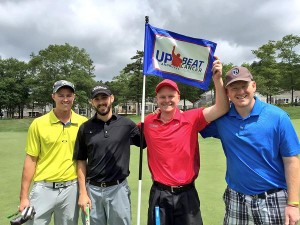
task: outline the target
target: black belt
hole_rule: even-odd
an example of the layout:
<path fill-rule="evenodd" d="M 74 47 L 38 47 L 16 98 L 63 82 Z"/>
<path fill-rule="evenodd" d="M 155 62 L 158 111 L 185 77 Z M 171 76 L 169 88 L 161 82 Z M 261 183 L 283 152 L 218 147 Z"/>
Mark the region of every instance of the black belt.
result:
<path fill-rule="evenodd" d="M 165 185 L 161 183 L 154 181 L 154 183 L 153 184 L 161 190 L 166 190 L 172 193 L 179 193 L 192 189 L 192 188 L 196 186 L 194 186 L 194 182 L 186 185 L 178 186 L 171 186 Z"/>
<path fill-rule="evenodd" d="M 64 188 L 69 186 L 75 183 L 77 183 L 77 179 L 72 179 L 74 180 L 60 182 L 56 182 L 40 181 L 35 182 L 38 183 L 42 183 L 45 187 L 49 187 L 55 189 Z"/>
<path fill-rule="evenodd" d="M 108 187 L 122 183 L 125 179 L 125 178 L 122 179 L 114 181 L 106 182 L 97 182 L 90 180 L 89 183 L 95 186 L 102 187 Z"/>
<path fill-rule="evenodd" d="M 249 195 L 253 198 L 258 199 L 266 199 L 268 195 L 278 192 L 284 190 L 281 188 L 277 188 L 275 189 L 271 189 L 265 192 L 259 194 L 253 195 Z"/>

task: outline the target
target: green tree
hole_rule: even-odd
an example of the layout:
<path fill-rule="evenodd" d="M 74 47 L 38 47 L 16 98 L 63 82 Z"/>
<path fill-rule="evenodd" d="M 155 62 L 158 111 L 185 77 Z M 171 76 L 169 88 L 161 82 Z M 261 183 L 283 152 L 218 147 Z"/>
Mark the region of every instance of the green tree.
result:
<path fill-rule="evenodd" d="M 290 34 L 285 36 L 281 40 L 277 42 L 277 48 L 279 51 L 278 58 L 281 60 L 280 65 L 280 71 L 282 75 L 282 79 L 281 82 L 283 85 L 284 90 L 290 91 L 291 89 L 291 103 L 293 106 L 294 102 L 294 90 L 296 89 L 300 89 L 300 86 L 298 86 L 300 83 L 299 79 L 300 80 L 299 76 L 297 72 L 299 72 L 300 56 L 296 51 L 296 47 L 298 47 L 300 43 L 300 38 L 299 36 Z"/>
<path fill-rule="evenodd" d="M 135 56 L 131 57 L 132 63 L 127 64 L 121 71 L 119 75 L 114 77 L 109 85 L 113 88 L 114 93 L 118 93 L 115 96 L 115 103 L 124 106 L 127 111 L 127 103 L 130 101 L 137 102 L 139 109 L 142 102 L 143 80 L 142 65 L 143 67 L 143 51 L 137 51 Z M 155 88 L 161 79 L 156 76 L 146 76 L 145 89 L 146 87 L 145 94 L 145 101 L 150 101 L 152 102 L 155 95 Z M 140 109 L 136 112 L 140 115 Z"/>
<path fill-rule="evenodd" d="M 129 75 L 128 76 L 129 78 L 128 83 L 129 81 L 128 92 L 129 90 L 128 100 L 132 100 L 136 102 L 137 102 L 138 106 L 137 107 L 137 114 L 140 115 L 140 104 L 142 100 L 142 96 L 143 78 L 142 70 L 143 56 L 143 51 L 137 51 L 136 55 L 131 58 L 134 62 L 133 62 L 129 64 L 124 68 L 124 72 Z"/>
<path fill-rule="evenodd" d="M 267 102 L 270 102 L 272 96 L 277 94 L 281 91 L 280 84 L 280 74 L 276 60 L 276 41 L 269 41 L 268 43 L 263 45 L 256 50 L 252 50 L 252 53 L 258 58 L 258 62 L 253 62 L 250 69 L 254 72 L 255 76 L 255 80 L 257 84 L 257 89 L 260 94 L 267 96 Z"/>
<path fill-rule="evenodd" d="M 187 109 L 186 104 L 186 100 L 191 101 L 189 102 L 195 103 L 201 96 L 205 91 L 202 89 L 188 85 L 180 83 L 177 83 L 180 91 L 180 99 L 183 100 L 183 110 L 185 110 Z"/>
<path fill-rule="evenodd" d="M 126 111 L 125 114 L 127 114 L 127 110 L 128 96 L 131 96 L 130 89 L 129 90 L 130 83 L 130 79 L 129 81 L 130 75 L 123 70 L 122 69 L 119 76 L 115 76 L 112 80 L 108 85 L 111 89 L 114 94 L 115 99 L 114 104 L 124 106 Z"/>
<path fill-rule="evenodd" d="M 52 86 L 55 81 L 63 79 L 73 82 L 75 84 L 76 94 L 76 103 L 81 107 L 88 107 L 88 102 L 90 91 L 95 82 L 93 78 L 95 78 L 93 62 L 90 58 L 89 54 L 84 49 L 80 49 L 76 46 L 72 46 L 67 43 L 63 45 L 49 45 L 47 49 L 40 50 L 36 56 L 33 52 L 31 55 L 31 59 L 29 63 L 30 70 L 33 77 L 33 86 L 31 90 L 34 100 L 41 106 L 53 103 L 50 94 L 52 91 Z"/>
<path fill-rule="evenodd" d="M 23 111 L 24 107 L 27 103 L 29 98 L 29 90 L 30 88 L 28 80 L 29 78 L 27 67 L 27 63 L 18 60 L 13 58 L 7 59 L 0 59 L 0 112 L 5 108 L 7 111 L 7 117 L 13 117 L 15 112 L 18 112 L 18 118 L 23 118 Z"/>

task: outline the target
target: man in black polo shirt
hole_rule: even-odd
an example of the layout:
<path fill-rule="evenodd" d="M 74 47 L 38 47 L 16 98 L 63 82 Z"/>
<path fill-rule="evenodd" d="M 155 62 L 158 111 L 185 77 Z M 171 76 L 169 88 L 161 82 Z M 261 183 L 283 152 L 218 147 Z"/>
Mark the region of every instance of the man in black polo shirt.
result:
<path fill-rule="evenodd" d="M 94 87 L 91 93 L 91 103 L 97 113 L 81 126 L 78 132 L 73 159 L 77 160 L 77 169 L 79 188 L 79 205 L 85 214 L 88 203 L 91 209 L 90 214 L 90 225 L 127 225 L 131 224 L 130 190 L 126 179 L 129 174 L 130 145 L 133 144 L 140 147 L 140 133 L 139 129 L 134 122 L 124 117 L 119 116 L 112 113 L 112 104 L 115 100 L 108 86 L 103 85 Z"/>

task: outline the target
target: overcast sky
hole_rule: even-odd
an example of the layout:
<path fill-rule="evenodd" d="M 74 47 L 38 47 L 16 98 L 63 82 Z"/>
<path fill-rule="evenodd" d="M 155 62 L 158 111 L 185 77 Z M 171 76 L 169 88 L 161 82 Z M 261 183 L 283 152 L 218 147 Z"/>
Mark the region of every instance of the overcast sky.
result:
<path fill-rule="evenodd" d="M 62 44 L 67 43 L 86 50 L 94 62 L 95 68 L 96 80 L 110 81 L 113 77 L 118 75 L 121 69 L 131 62 L 130 58 L 135 55 L 137 50 L 143 50 L 145 15 L 149 16 L 150 25 L 192 37 L 205 39 L 218 43 L 216 53 L 223 62 L 237 65 L 255 60 L 250 50 L 256 49 L 270 40 L 281 40 L 283 36 L 290 34 L 300 35 L 300 0 L 232 0 L 228 1 L 222 0 L 94 0 L 0 0 L 0 56 L 4 59 L 12 57 L 24 61 L 28 61 L 32 52 L 36 53 L 52 44 Z"/>

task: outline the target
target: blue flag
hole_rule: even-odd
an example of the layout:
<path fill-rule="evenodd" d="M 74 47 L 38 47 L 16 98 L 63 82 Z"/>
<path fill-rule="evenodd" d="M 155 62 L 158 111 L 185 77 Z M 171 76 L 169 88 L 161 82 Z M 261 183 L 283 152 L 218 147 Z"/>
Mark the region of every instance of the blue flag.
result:
<path fill-rule="evenodd" d="M 144 75 L 153 75 L 179 82 L 206 90 L 208 89 L 212 76 L 212 64 L 214 60 L 214 54 L 217 44 L 207 40 L 189 37 L 169 31 L 154 27 L 147 23 L 145 25 L 144 60 L 144 64 L 143 71 Z"/>

